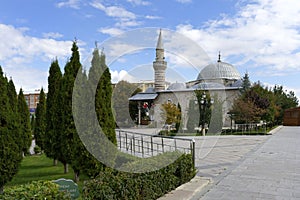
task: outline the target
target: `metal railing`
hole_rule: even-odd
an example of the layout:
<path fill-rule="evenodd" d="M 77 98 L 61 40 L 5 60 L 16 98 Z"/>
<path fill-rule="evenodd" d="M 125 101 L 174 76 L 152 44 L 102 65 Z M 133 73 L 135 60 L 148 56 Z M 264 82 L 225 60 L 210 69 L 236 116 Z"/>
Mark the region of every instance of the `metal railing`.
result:
<path fill-rule="evenodd" d="M 239 131 L 243 133 L 241 134 L 254 133 L 262 133 L 266 134 L 267 133 L 266 124 L 267 123 L 249 123 L 247 124 L 236 124 L 231 128 L 235 131 Z"/>
<path fill-rule="evenodd" d="M 162 153 L 167 152 L 178 151 L 189 154 L 193 154 L 192 155 L 194 165 L 195 159 L 195 143 L 194 139 L 165 136 L 146 134 L 139 133 L 121 130 L 122 129 L 117 129 L 116 132 L 118 147 L 121 151 L 135 156 L 142 157 L 148 157 L 155 156 Z"/>

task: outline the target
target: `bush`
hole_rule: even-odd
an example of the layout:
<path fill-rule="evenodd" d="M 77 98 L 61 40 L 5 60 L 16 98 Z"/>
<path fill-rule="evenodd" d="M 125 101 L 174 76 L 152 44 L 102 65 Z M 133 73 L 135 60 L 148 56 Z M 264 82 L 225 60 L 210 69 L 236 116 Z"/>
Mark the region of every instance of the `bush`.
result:
<path fill-rule="evenodd" d="M 188 181 L 195 176 L 195 170 L 192 163 L 192 156 L 189 154 L 183 154 L 177 158 L 177 160 L 171 164 L 155 171 L 140 173 L 130 173 L 122 172 L 111 169 L 101 172 L 97 178 L 84 183 L 83 192 L 82 196 L 86 199 L 116 199 L 114 200 L 123 199 L 156 199 L 161 196 Z M 140 169 L 150 170 L 153 165 L 157 166 L 160 159 L 164 158 L 164 154 L 155 157 L 150 161 L 154 163 L 146 166 L 142 160 L 138 160 L 130 163 L 126 163 L 122 168 L 125 170 L 131 169 L 133 171 Z M 169 155 L 174 153 L 174 156 L 179 156 L 178 152 L 168 153 Z"/>
<path fill-rule="evenodd" d="M 25 199 L 39 200 L 40 199 L 52 199 L 63 200 L 67 200 L 71 199 L 70 194 L 63 192 L 59 191 L 59 188 L 57 184 L 50 181 L 34 181 L 30 183 L 18 186 L 11 187 L 4 189 L 4 194 L 0 195 L 0 199 L 6 200 Z"/>
<path fill-rule="evenodd" d="M 36 154 L 40 154 L 41 152 L 41 148 L 40 147 L 36 145 L 34 148 L 34 153 Z"/>

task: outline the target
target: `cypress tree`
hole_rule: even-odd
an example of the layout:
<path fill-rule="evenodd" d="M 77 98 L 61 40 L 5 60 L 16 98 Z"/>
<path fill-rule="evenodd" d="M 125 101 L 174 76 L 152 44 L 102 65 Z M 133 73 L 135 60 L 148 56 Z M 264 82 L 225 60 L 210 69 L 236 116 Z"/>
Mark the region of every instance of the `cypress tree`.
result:
<path fill-rule="evenodd" d="M 45 139 L 44 143 L 45 147 L 44 151 L 47 157 L 54 159 L 54 164 L 57 162 L 55 161 L 59 156 L 61 151 L 59 138 L 61 129 L 60 125 L 62 118 L 59 106 L 59 102 L 62 100 L 60 90 L 61 89 L 62 75 L 57 59 L 52 62 L 49 70 L 48 83 L 48 93 L 46 101 L 46 124 Z"/>
<path fill-rule="evenodd" d="M 34 130 L 34 135 L 36 143 L 43 151 L 45 148 L 45 140 L 46 122 L 46 101 L 45 94 L 43 88 L 42 88 L 40 92 L 39 98 L 39 102 L 37 106 L 36 113 L 36 118 Z"/>
<path fill-rule="evenodd" d="M 13 112 L 12 115 L 12 123 L 10 124 L 10 128 L 12 131 L 12 135 L 14 140 L 18 142 L 22 142 L 22 138 L 21 135 L 19 122 L 20 122 L 18 111 L 18 97 L 16 91 L 15 86 L 11 78 L 8 83 L 8 96 L 10 105 Z M 21 148 L 19 149 L 20 155 L 20 159 L 22 159 L 21 154 L 22 156 L 22 150 Z"/>
<path fill-rule="evenodd" d="M 10 105 L 13 112 L 17 112 L 17 95 L 14 83 L 13 82 L 11 78 L 8 83 L 8 96 Z"/>
<path fill-rule="evenodd" d="M 177 104 L 177 108 L 179 112 L 179 113 L 177 117 L 177 122 L 176 120 L 175 129 L 177 130 L 175 130 L 177 134 L 179 131 L 179 130 L 181 123 L 181 116 L 182 112 L 181 111 L 181 107 L 179 103 Z"/>
<path fill-rule="evenodd" d="M 94 118 L 90 115 L 94 112 L 89 112 L 93 107 L 91 103 L 95 104 L 95 109 L 99 125 L 100 125 L 103 132 L 109 140 L 116 144 L 115 129 L 115 125 L 112 113 L 111 102 L 112 90 L 110 80 L 110 74 L 105 64 L 105 59 L 104 54 L 99 55 L 99 51 L 97 47 L 94 49 L 88 81 L 85 73 L 79 73 L 82 71 L 80 68 L 76 82 L 76 89 L 73 93 L 75 99 L 74 110 L 76 115 L 81 115 L 78 110 L 86 110 L 85 114 L 86 121 L 81 120 L 76 123 L 85 123 L 80 125 L 86 127 L 86 128 L 81 131 L 81 137 L 86 137 L 85 144 L 94 149 L 101 148 L 105 148 L 101 137 L 94 126 Z M 91 153 L 87 151 L 78 134 L 74 134 L 73 137 L 74 142 L 73 149 L 72 167 L 75 173 L 75 180 L 78 181 L 79 177 L 79 172 L 83 171 L 90 176 L 93 177 L 97 176 L 101 171 L 105 169 L 105 165 L 98 161 Z M 95 99 L 93 99 L 91 94 L 95 94 Z M 102 74 L 99 82 L 98 77 Z M 85 96 L 87 98 L 76 98 Z M 110 156 L 115 156 L 112 152 Z"/>
<path fill-rule="evenodd" d="M 75 40 L 72 47 L 72 55 L 69 61 L 66 65 L 64 70 L 65 70 L 64 77 L 63 75 L 62 82 L 61 94 L 62 100 L 59 104 L 59 110 L 62 114 L 62 118 L 60 126 L 62 127 L 61 135 L 59 139 L 61 147 L 61 151 L 58 159 L 65 164 L 65 174 L 67 171 L 67 164 L 72 164 L 72 154 L 74 143 L 73 137 L 77 134 L 76 129 L 73 118 L 72 111 L 72 96 L 74 84 L 77 74 L 77 73 L 81 67 L 79 51 Z"/>
<path fill-rule="evenodd" d="M 22 89 L 20 89 L 18 97 L 18 110 L 19 116 L 20 122 L 19 120 L 20 125 L 21 137 L 22 138 L 21 141 L 20 146 L 23 153 L 27 153 L 31 144 L 32 139 L 30 123 L 30 114 L 24 95 Z"/>
<path fill-rule="evenodd" d="M 83 171 L 88 175 L 94 177 L 100 172 L 99 166 L 102 165 L 88 152 L 80 138 L 77 132 L 73 135 L 72 158 L 72 162 L 71 164 L 74 171 L 74 178 L 75 182 L 78 182 L 80 173 Z M 81 102 L 86 98 L 79 98 L 82 97 L 86 97 L 89 91 L 86 72 L 84 70 L 83 74 L 80 67 L 76 80 L 77 82 L 73 92 L 73 97 L 81 101 L 73 101 L 73 114 L 77 115 L 81 115 L 80 110 L 87 110 L 89 105 L 85 102 Z M 90 120 L 82 120 L 78 123 L 83 123 L 87 128 L 79 134 L 83 135 L 88 138 L 90 130 L 88 128 L 90 128 Z M 86 118 L 89 119 L 89 117 L 85 115 Z"/>
<path fill-rule="evenodd" d="M 95 108 L 99 123 L 104 133 L 110 141 L 116 145 L 117 143 L 115 131 L 115 121 L 113 115 L 111 101 L 112 103 L 112 94 L 111 75 L 109 69 L 106 64 L 105 61 L 105 56 L 103 52 L 101 52 L 100 59 L 100 73 L 103 72 L 103 73 L 100 78 L 96 91 L 95 100 Z M 94 55 L 95 57 L 96 55 L 98 50 L 96 48 Z M 96 58 L 95 61 L 96 63 Z"/>
<path fill-rule="evenodd" d="M 18 146 L 19 141 L 15 141 L 11 124 L 12 124 L 14 120 L 13 118 L 16 117 L 13 113 L 11 106 L 9 102 L 8 91 L 8 84 L 7 80 L 3 75 L 2 67 L 0 65 L 0 100 L 1 104 L 0 109 L 0 194 L 2 194 L 4 186 L 8 181 L 10 181 L 17 172 L 21 160 L 20 157 L 20 152 Z"/>
<path fill-rule="evenodd" d="M 188 132 L 193 133 L 197 132 L 195 130 L 196 127 L 199 127 L 200 115 L 199 116 L 200 112 L 199 109 L 198 102 L 195 100 L 190 100 L 189 102 L 188 113 L 187 128 Z M 196 101 L 197 103 L 195 103 Z"/>

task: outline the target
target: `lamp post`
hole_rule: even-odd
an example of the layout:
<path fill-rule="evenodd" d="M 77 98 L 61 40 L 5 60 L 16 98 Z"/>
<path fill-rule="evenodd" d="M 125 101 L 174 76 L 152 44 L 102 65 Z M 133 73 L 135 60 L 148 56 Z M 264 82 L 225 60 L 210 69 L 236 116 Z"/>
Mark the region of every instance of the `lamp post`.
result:
<path fill-rule="evenodd" d="M 201 131 L 203 136 L 205 136 L 205 113 L 207 106 L 208 108 L 209 103 L 212 104 L 214 103 L 214 99 L 212 97 L 209 102 L 208 98 L 206 96 L 205 92 L 204 95 L 203 93 L 200 101 L 201 114 L 200 112 L 201 116 Z"/>

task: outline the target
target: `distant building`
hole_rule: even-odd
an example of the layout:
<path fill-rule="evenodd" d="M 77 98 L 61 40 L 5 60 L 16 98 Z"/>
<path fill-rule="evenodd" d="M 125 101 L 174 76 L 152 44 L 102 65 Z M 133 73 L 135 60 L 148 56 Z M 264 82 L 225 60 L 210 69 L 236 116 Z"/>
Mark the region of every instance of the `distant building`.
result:
<path fill-rule="evenodd" d="M 35 113 L 37 106 L 38 102 L 39 104 L 39 100 L 40 90 L 36 90 L 32 92 L 24 92 L 24 96 L 29 109 L 31 115 L 35 114 Z"/>
<path fill-rule="evenodd" d="M 300 107 L 296 107 L 298 108 L 292 108 L 285 110 L 284 114 L 283 125 L 288 126 L 300 126 Z"/>

